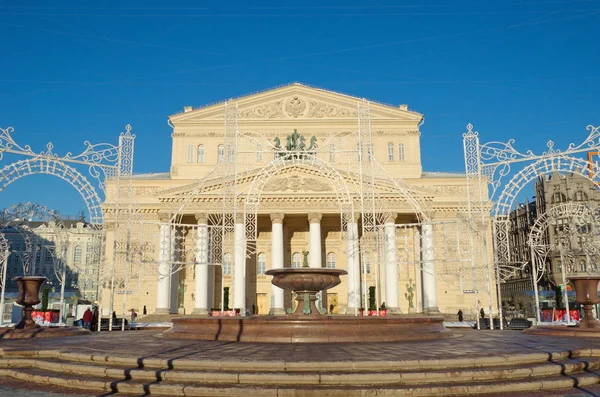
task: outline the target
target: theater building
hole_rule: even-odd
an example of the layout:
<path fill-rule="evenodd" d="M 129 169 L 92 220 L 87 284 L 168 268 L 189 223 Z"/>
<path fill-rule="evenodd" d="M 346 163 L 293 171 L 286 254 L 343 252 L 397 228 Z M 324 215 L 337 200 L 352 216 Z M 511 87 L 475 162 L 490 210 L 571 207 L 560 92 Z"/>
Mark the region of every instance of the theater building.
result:
<path fill-rule="evenodd" d="M 405 105 L 387 105 L 296 83 L 198 108 L 185 106 L 182 112 L 168 117 L 172 129 L 171 168 L 163 173 L 134 175 L 129 181 L 108 181 L 107 198 L 104 208 L 108 222 L 106 260 L 120 256 L 115 251 L 127 218 L 115 216 L 117 207 L 126 208 L 124 196 L 132 197 L 135 210 L 144 223 L 141 241 L 127 245 L 130 257 L 137 248 L 148 251 L 142 267 L 136 267 L 133 259 L 124 278 L 120 259 L 116 258 L 112 293 L 109 283 L 105 283 L 103 308 L 111 300 L 118 313 L 120 307 L 146 308 L 149 313 L 205 314 L 225 306 L 256 314 L 283 313 L 293 306 L 292 294 L 272 286 L 265 271 L 272 268 L 301 266 L 341 268 L 348 271 L 341 284 L 325 293 L 320 306 L 335 314 L 355 314 L 364 308 L 385 306 L 388 313 L 439 312 L 454 314 L 460 309 L 467 315 L 476 313 L 479 305 L 496 308 L 493 274 L 480 274 L 482 266 L 492 266 L 491 253 L 477 254 L 478 247 L 469 246 L 468 229 L 463 222 L 467 183 L 464 174 L 423 171 L 421 163 L 421 139 L 431 139 L 419 132 L 425 117 Z"/>

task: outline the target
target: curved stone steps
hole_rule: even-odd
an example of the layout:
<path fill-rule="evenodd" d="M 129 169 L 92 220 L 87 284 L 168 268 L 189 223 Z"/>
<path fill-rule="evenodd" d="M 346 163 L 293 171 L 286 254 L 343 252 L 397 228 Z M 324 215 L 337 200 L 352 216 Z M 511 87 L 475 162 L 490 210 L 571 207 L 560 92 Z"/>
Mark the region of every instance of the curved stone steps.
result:
<path fill-rule="evenodd" d="M 0 358 L 9 359 L 23 359 L 27 358 L 54 359 L 66 362 L 86 363 L 113 366 L 127 366 L 133 368 L 167 369 L 182 370 L 214 370 L 230 372 L 314 372 L 316 367 L 323 371 L 366 372 L 403 371 L 427 371 L 445 369 L 508 367 L 564 361 L 571 358 L 586 357 L 600 357 L 600 349 L 578 349 L 571 351 L 561 351 L 546 353 L 535 353 L 465 357 L 459 357 L 444 359 L 432 359 L 385 361 L 293 361 L 275 360 L 247 361 L 223 359 L 219 360 L 201 360 L 146 358 L 125 356 L 91 354 L 72 352 L 63 352 L 56 350 L 16 350 L 0 351 Z"/>
<path fill-rule="evenodd" d="M 415 397 L 440 396 L 488 395 L 505 392 L 512 394 L 522 392 L 534 393 L 567 388 L 591 386 L 600 383 L 600 373 L 587 372 L 566 376 L 557 376 L 528 380 L 484 382 L 458 385 L 430 385 L 426 384 L 415 386 L 371 386 L 363 388 L 319 385 L 298 385 L 294 387 L 277 386 L 223 385 L 209 385 L 162 382 L 158 381 L 146 382 L 127 379 L 92 379 L 88 377 L 60 375 L 52 372 L 29 369 L 0 369 L 0 375 L 42 385 L 52 385 L 61 387 L 107 393 L 119 393 L 143 395 L 184 396 L 246 396 L 250 395 L 273 396 L 294 396 L 315 397 L 325 395 L 333 397 L 374 396 L 411 396 Z"/>
<path fill-rule="evenodd" d="M 359 372 L 314 367 L 312 372 L 296 372 L 292 371 L 278 372 L 256 372 L 220 371 L 216 369 L 199 371 L 195 370 L 172 369 L 160 368 L 156 369 L 133 367 L 65 361 L 53 359 L 12 358 L 0 360 L 0 368 L 9 369 L 31 369 L 55 373 L 86 377 L 107 378 L 120 380 L 129 379 L 136 381 L 155 381 L 164 382 L 201 383 L 215 385 L 272 385 L 279 386 L 312 385 L 345 386 L 361 387 L 379 385 L 399 386 L 404 385 L 427 385 L 509 380 L 523 380 L 600 370 L 600 358 L 578 358 L 555 362 L 539 362 L 535 364 L 512 366 L 421 371 L 392 370 L 375 372 L 371 371 Z"/>

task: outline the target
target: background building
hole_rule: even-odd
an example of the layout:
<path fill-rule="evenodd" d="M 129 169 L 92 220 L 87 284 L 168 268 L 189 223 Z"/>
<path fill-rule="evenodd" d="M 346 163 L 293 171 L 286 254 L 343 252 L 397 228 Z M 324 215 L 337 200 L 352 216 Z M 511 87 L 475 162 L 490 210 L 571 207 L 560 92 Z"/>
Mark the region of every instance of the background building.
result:
<path fill-rule="evenodd" d="M 82 217 L 62 216 L 56 224 L 49 224 L 33 221 L 27 223 L 27 231 L 19 227 L 6 227 L 2 231 L 9 243 L 10 249 L 10 255 L 7 261 L 7 285 L 6 289 L 8 293 L 17 291 L 16 283 L 12 281 L 13 277 L 24 275 L 24 263 L 27 262 L 28 274 L 48 277 L 47 284 L 56 295 L 60 293 L 61 285 L 60 278 L 62 273 L 56 248 L 57 232 L 67 239 L 67 249 L 65 255 L 66 268 L 65 287 L 66 295 L 94 301 L 98 299 L 98 281 L 100 262 L 100 250 L 103 246 L 102 232 L 86 223 Z M 26 240 L 30 240 L 30 244 L 26 244 Z"/>
<path fill-rule="evenodd" d="M 507 306 L 528 298 L 526 291 L 532 291 L 531 249 L 527 242 L 532 227 L 538 218 L 552 208 L 560 204 L 570 202 L 583 202 L 593 211 L 597 211 L 600 198 L 600 191 L 592 181 L 578 174 L 572 174 L 562 175 L 558 173 L 553 174 L 539 177 L 535 184 L 535 201 L 525 203 L 520 205 L 510 213 L 510 231 L 511 255 L 515 262 L 528 263 L 524 269 L 516 272 L 512 278 L 502 285 L 502 292 L 503 300 Z M 564 261 L 566 265 L 566 274 L 586 273 L 590 262 L 595 262 L 596 258 L 588 258 L 583 249 L 583 244 L 587 234 L 592 238 L 598 238 L 592 234 L 591 224 L 581 228 L 578 233 L 571 234 L 563 243 L 568 254 L 562 256 L 558 247 L 559 235 L 567 220 L 558 218 L 544 230 L 543 240 L 550 247 L 546 265 L 546 272 L 538 283 L 537 288 L 541 290 L 553 290 L 555 286 L 563 284 L 562 267 Z M 553 299 L 545 299 L 547 305 L 552 303 Z"/>

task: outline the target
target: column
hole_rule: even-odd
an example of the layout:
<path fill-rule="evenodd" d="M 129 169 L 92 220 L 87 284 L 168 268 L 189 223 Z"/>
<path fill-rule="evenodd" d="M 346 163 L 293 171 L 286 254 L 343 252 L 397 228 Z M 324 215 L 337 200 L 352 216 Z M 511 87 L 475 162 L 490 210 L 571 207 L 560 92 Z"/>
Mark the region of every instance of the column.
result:
<path fill-rule="evenodd" d="M 170 217 L 166 214 L 159 214 L 160 223 L 159 229 L 158 254 L 159 254 L 158 263 L 157 300 L 155 311 L 156 314 L 168 314 L 170 311 L 170 301 L 171 261 L 171 254 Z"/>
<path fill-rule="evenodd" d="M 284 267 L 284 253 L 283 230 L 283 225 L 284 213 L 277 213 L 275 214 L 271 214 L 272 228 L 271 239 L 272 237 L 271 246 L 271 269 L 282 268 Z M 270 315 L 281 315 L 285 314 L 284 301 L 284 290 L 272 284 L 272 294 Z"/>
<path fill-rule="evenodd" d="M 322 268 L 322 258 L 321 235 L 321 227 L 320 222 L 322 218 L 322 213 L 308 213 L 309 227 L 309 267 L 314 268 Z"/>
<path fill-rule="evenodd" d="M 234 262 L 233 285 L 233 309 L 240 309 L 242 314 L 245 314 L 246 294 L 245 284 L 246 278 L 246 247 L 245 224 L 244 214 L 237 214 L 236 219 L 234 233 Z"/>
<path fill-rule="evenodd" d="M 182 270 L 179 265 L 172 265 L 174 264 L 181 263 L 181 256 L 183 253 L 181 249 L 182 240 L 182 231 L 180 227 L 171 226 L 171 230 L 170 235 L 171 239 L 170 256 L 171 263 L 170 270 L 171 274 L 170 279 L 170 313 L 173 314 L 178 314 L 176 313 L 184 314 L 183 312 L 179 312 L 179 305 L 184 302 L 179 302 L 180 298 L 180 277 Z M 175 267 L 178 271 L 173 271 Z"/>
<path fill-rule="evenodd" d="M 202 213 L 196 213 L 195 217 L 197 221 L 197 237 L 195 259 L 195 298 L 193 314 L 202 315 L 207 315 L 209 310 L 209 235 L 207 221 L 207 215 Z"/>
<path fill-rule="evenodd" d="M 421 249 L 422 271 L 421 269 L 422 278 L 423 312 L 440 312 L 437 303 L 436 278 L 435 271 L 435 249 L 433 227 L 432 223 L 423 223 L 421 226 Z"/>
<path fill-rule="evenodd" d="M 348 273 L 347 278 L 347 291 L 348 295 L 347 314 L 356 314 L 361 306 L 360 283 L 360 266 L 359 255 L 358 232 L 358 222 L 359 214 L 357 213 L 352 215 L 352 217 L 347 224 L 347 269 Z"/>
<path fill-rule="evenodd" d="M 397 246 L 395 220 L 397 216 L 397 213 L 392 213 L 385 219 L 384 230 L 385 273 L 385 301 L 387 310 L 392 313 L 400 313 L 398 289 L 398 271 Z"/>

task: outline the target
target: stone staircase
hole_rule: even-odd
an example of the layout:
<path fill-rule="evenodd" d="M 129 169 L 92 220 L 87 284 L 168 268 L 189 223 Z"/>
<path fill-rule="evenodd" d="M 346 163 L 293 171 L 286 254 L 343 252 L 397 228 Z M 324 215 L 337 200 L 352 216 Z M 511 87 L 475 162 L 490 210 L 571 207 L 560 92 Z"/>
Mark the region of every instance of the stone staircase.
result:
<path fill-rule="evenodd" d="M 29 383 L 51 385 L 97 393 L 119 393 L 143 395 L 184 396 L 364 396 L 368 395 L 387 396 L 432 396 L 489 395 L 499 393 L 515 394 L 525 392 L 529 395 L 544 395 L 557 390 L 596 385 L 600 382 L 600 351 L 591 349 L 551 353 L 537 353 L 430 360 L 386 361 L 299 361 L 295 362 L 275 361 L 212 360 L 167 359 L 100 355 L 62 352 L 55 350 L 33 350 L 5 351 L 0 358 L 0 375 Z"/>

